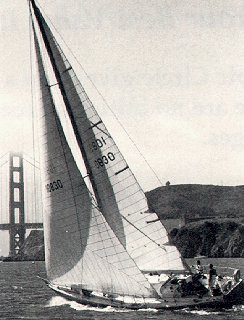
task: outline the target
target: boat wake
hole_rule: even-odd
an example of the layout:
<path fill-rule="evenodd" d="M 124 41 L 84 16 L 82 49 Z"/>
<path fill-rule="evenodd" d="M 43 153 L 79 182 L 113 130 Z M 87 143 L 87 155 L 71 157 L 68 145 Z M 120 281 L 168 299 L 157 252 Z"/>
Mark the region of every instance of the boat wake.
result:
<path fill-rule="evenodd" d="M 56 297 L 52 297 L 49 302 L 46 306 L 47 307 L 53 307 L 65 305 L 70 303 L 71 302 L 66 299 L 60 296 L 61 297 L 57 296 Z"/>
<path fill-rule="evenodd" d="M 52 297 L 47 306 L 45 307 L 56 307 L 65 305 L 69 305 L 70 307 L 71 308 L 77 311 L 88 311 L 107 312 L 129 312 L 130 310 L 119 309 L 108 306 L 105 308 L 98 307 L 94 307 L 86 305 L 81 304 L 74 301 L 71 301 L 63 297 L 55 296 L 57 297 Z"/>
<path fill-rule="evenodd" d="M 48 304 L 47 303 L 46 307 L 55 307 L 67 305 L 71 308 L 77 311 L 91 311 L 102 312 L 109 313 L 107 312 L 116 313 L 120 313 L 137 312 L 134 310 L 124 309 L 114 308 L 110 306 L 104 307 L 106 308 L 97 307 L 93 307 L 88 305 L 84 305 L 76 302 L 75 301 L 71 301 L 63 297 L 55 296 L 57 297 L 52 297 Z M 150 313 L 154 312 L 158 312 L 158 310 L 151 308 L 147 308 L 149 309 L 140 309 L 136 311 L 139 312 L 150 312 Z"/>
<path fill-rule="evenodd" d="M 244 305 L 235 305 L 237 306 L 233 306 L 232 309 L 234 311 L 239 312 L 241 312 L 239 311 L 244 312 Z"/>
<path fill-rule="evenodd" d="M 212 315 L 210 316 L 214 315 L 218 315 L 222 313 L 218 311 L 214 311 L 210 310 L 212 311 L 202 310 L 196 310 L 184 309 L 180 310 L 182 311 L 177 311 L 179 312 L 183 313 L 181 312 L 197 315 L 201 316 Z"/>
<path fill-rule="evenodd" d="M 207 310 L 197 310 L 183 309 L 175 312 L 179 312 L 182 313 L 182 312 L 186 313 L 193 314 L 201 316 L 205 316 L 212 315 L 210 316 L 223 314 L 227 312 L 231 313 L 236 312 L 244 312 L 244 305 L 237 305 L 235 306 L 234 306 L 230 309 L 225 309 L 227 310 L 222 309 L 221 311 Z"/>

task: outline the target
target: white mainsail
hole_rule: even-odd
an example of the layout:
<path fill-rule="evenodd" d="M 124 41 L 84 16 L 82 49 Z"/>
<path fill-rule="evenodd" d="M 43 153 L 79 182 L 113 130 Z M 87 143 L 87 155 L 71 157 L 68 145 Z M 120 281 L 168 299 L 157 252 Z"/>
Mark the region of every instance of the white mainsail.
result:
<path fill-rule="evenodd" d="M 64 101 L 74 129 L 77 141 L 80 147 L 95 194 L 98 205 L 106 220 L 120 241 L 134 260 L 135 260 L 141 270 L 149 269 L 156 270 L 184 270 L 184 268 L 179 252 L 175 246 L 168 247 L 164 245 L 168 242 L 168 236 L 166 231 L 160 221 L 148 224 L 148 221 L 156 220 L 156 215 L 148 212 L 148 204 L 145 196 L 129 167 L 85 92 L 68 61 L 43 18 L 38 11 L 41 27 L 46 38 L 46 44 L 50 58 L 53 62 L 53 66 L 63 97 Z"/>
<path fill-rule="evenodd" d="M 42 61 L 36 35 L 34 34 L 40 79 L 42 99 L 42 107 L 40 111 L 40 142 L 42 161 L 42 182 L 45 186 L 43 201 L 44 213 L 45 246 L 47 275 L 52 282 L 61 285 L 80 285 L 86 289 L 107 293 L 114 293 L 148 297 L 154 296 L 155 292 L 109 226 L 103 216 L 93 203 L 87 187 L 75 162 L 63 132 L 62 126 L 56 111 L 49 84 L 47 80 Z"/>
<path fill-rule="evenodd" d="M 44 214 L 47 272 L 49 278 L 54 282 L 65 285 L 80 284 L 85 288 L 92 290 L 135 295 L 150 296 L 155 295 L 150 285 L 139 270 L 184 270 L 178 250 L 174 247 L 170 252 L 164 244 L 168 241 L 167 233 L 160 222 L 149 223 L 155 216 L 149 213 L 146 198 L 118 149 L 88 98 L 64 55 L 54 39 L 50 30 L 39 13 L 39 18 L 46 38 L 44 42 L 48 49 L 51 60 L 59 86 L 76 135 L 94 190 L 99 210 L 92 204 L 88 189 L 82 178 L 63 134 L 63 130 L 54 108 L 51 94 L 37 47 L 38 59 L 44 109 L 42 120 L 43 141 L 44 169 L 45 176 L 43 181 L 46 185 L 47 191 L 44 207 L 48 210 Z"/>

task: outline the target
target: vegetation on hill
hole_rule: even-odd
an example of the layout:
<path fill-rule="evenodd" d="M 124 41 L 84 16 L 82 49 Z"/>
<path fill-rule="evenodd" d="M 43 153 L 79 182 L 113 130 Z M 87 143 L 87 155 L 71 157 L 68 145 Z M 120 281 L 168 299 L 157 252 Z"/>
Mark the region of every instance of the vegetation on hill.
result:
<path fill-rule="evenodd" d="M 205 221 L 203 222 L 191 223 L 179 229 L 173 229 L 170 233 L 171 238 L 181 253 L 184 258 L 192 258 L 196 256 L 203 256 L 220 258 L 225 257 L 244 257 L 244 225 L 237 223 L 234 221 L 224 221 L 220 222 L 214 221 Z"/>

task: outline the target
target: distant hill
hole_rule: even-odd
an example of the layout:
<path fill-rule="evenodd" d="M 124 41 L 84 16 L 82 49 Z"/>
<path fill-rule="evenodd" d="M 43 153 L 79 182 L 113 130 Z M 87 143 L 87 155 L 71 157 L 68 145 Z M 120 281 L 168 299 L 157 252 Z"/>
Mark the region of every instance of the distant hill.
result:
<path fill-rule="evenodd" d="M 168 219 L 179 218 L 184 216 L 189 219 L 210 217 L 223 218 L 231 218 L 244 219 L 244 186 L 218 186 L 210 185 L 186 184 L 184 185 L 170 185 L 157 188 L 146 193 L 150 210 L 157 213 L 161 219 Z"/>

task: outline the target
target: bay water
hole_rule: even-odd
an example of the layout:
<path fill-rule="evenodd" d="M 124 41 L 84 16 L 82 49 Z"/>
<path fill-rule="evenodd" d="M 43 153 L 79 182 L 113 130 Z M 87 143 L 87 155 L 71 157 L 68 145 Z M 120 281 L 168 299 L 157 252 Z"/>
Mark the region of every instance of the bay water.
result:
<path fill-rule="evenodd" d="M 93 320 L 111 320 L 115 319 L 122 320 L 177 320 L 204 319 L 225 320 L 229 319 L 236 320 L 244 320 L 244 306 L 234 306 L 233 308 L 224 310 L 191 310 L 185 309 L 178 311 L 158 311 L 154 310 L 140 311 L 117 310 L 110 307 L 104 309 L 85 306 L 77 303 L 69 301 L 59 296 L 45 285 L 41 279 L 37 277 L 39 275 L 45 278 L 45 267 L 44 262 L 2 262 L 0 265 L 0 320 L 31 319 L 36 319 L 40 320 L 44 319 L 53 320 L 57 319 L 66 320 L 78 319 Z M 232 259 L 222 259 L 210 260 L 217 266 L 226 266 L 239 267 L 244 275 L 244 259 Z M 208 260 L 203 260 L 201 264 L 207 264 Z M 195 263 L 192 259 L 188 263 Z"/>

